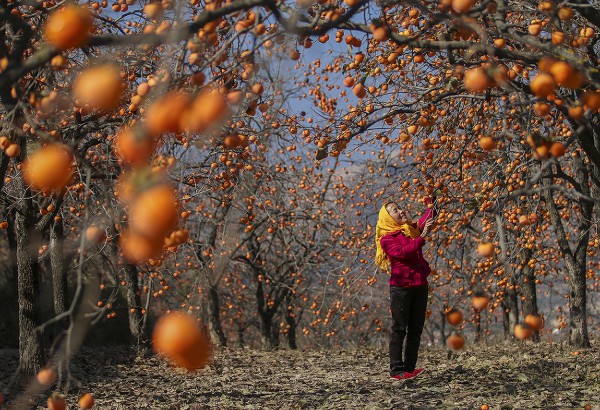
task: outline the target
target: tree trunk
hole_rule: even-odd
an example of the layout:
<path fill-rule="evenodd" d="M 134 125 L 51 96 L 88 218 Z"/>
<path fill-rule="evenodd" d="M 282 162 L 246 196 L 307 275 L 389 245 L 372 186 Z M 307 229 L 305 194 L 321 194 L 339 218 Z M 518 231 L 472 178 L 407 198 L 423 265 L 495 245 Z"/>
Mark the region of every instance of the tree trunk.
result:
<path fill-rule="evenodd" d="M 140 344 L 145 342 L 146 340 L 141 311 L 142 308 L 139 285 L 138 272 L 136 265 L 130 264 L 126 264 L 125 268 L 127 280 L 127 298 L 128 312 L 129 328 L 131 339 L 138 349 Z"/>
<path fill-rule="evenodd" d="M 17 243 L 15 231 L 15 211 L 10 211 L 7 217 L 8 227 L 7 231 L 7 235 L 9 247 L 9 261 L 10 269 L 12 273 L 12 279 L 11 283 L 13 283 L 15 295 L 17 292 L 18 275 L 17 262 Z"/>
<path fill-rule="evenodd" d="M 44 363 L 44 356 L 41 333 L 34 330 L 40 325 L 38 266 L 34 257 L 36 253 L 30 237 L 34 233 L 33 220 L 33 206 L 29 189 L 22 189 L 21 208 L 17 211 L 15 219 L 15 231 L 17 246 L 18 289 L 19 311 L 19 346 L 20 368 L 23 376 L 31 376 L 37 373 Z"/>
<path fill-rule="evenodd" d="M 263 313 L 259 315 L 260 319 L 261 343 L 263 347 L 268 348 L 274 348 L 273 340 L 272 327 L 273 329 L 272 322 L 272 315 L 267 313 Z"/>
<path fill-rule="evenodd" d="M 505 311 L 505 321 L 506 319 L 505 328 L 505 337 L 510 339 L 513 335 L 515 326 L 519 321 L 519 313 L 518 296 L 515 287 L 515 282 L 514 277 L 511 276 L 511 281 L 510 279 L 509 286 L 505 291 L 505 298 L 503 302 L 503 307 Z"/>
<path fill-rule="evenodd" d="M 209 284 L 208 295 L 209 327 L 210 334 L 212 340 L 220 346 L 224 348 L 227 344 L 227 341 L 224 332 L 222 328 L 220 316 L 220 301 L 217 287 Z"/>
<path fill-rule="evenodd" d="M 64 232 L 62 219 L 53 223 L 51 229 L 49 247 L 53 286 L 53 296 L 54 314 L 57 315 L 67 312 L 68 306 L 67 264 L 65 259 L 63 243 L 64 237 Z M 67 328 L 68 322 L 66 318 L 55 323 L 55 335 L 59 334 Z"/>
<path fill-rule="evenodd" d="M 533 270 L 527 263 L 522 271 L 521 284 L 521 292 L 523 297 L 522 302 L 522 313 L 524 318 L 528 315 L 538 315 L 538 311 L 535 278 Z M 537 342 L 540 340 L 539 335 L 539 331 L 536 331 L 533 336 L 533 341 Z"/>
<path fill-rule="evenodd" d="M 239 346 L 240 348 L 245 346 L 245 341 L 244 337 L 245 329 L 240 319 L 237 323 L 238 344 L 238 348 Z"/>
<path fill-rule="evenodd" d="M 287 332 L 287 337 L 288 347 L 291 349 L 297 349 L 296 334 L 296 330 L 297 324 L 295 320 L 292 316 L 292 310 L 288 308 L 292 305 L 290 305 L 286 310 L 285 316 L 286 320 L 286 323 L 288 327 Z"/>
<path fill-rule="evenodd" d="M 475 315 L 475 342 L 480 342 L 481 340 L 481 312 L 478 310 L 476 310 Z"/>
<path fill-rule="evenodd" d="M 569 338 L 570 344 L 579 347 L 590 347 L 587 325 L 587 303 L 586 286 L 587 250 L 594 202 L 579 198 L 579 204 L 581 211 L 581 221 L 578 228 L 580 236 L 579 241 L 575 250 L 575 266 L 571 273 L 570 310 L 570 325 Z M 573 159 L 577 170 L 577 177 L 581 185 L 581 192 L 585 195 L 590 196 L 589 181 L 589 169 L 581 158 L 578 156 Z"/>
<path fill-rule="evenodd" d="M 558 244 L 566 266 L 570 281 L 570 307 L 569 330 L 569 344 L 578 347 L 590 347 L 587 328 L 586 305 L 586 277 L 587 247 L 593 203 L 580 198 L 579 205 L 581 210 L 580 223 L 578 228 L 579 234 L 579 240 L 574 253 L 567 240 L 565 231 L 555 202 L 549 189 L 544 189 L 543 194 L 550 217 L 556 232 Z M 576 189 L 584 195 L 589 195 L 588 178 L 588 172 L 580 157 L 575 156 L 574 160 L 577 174 Z M 548 174 L 548 169 L 542 182 L 547 188 L 551 183 L 551 178 Z"/>
<path fill-rule="evenodd" d="M 441 338 L 440 342 L 442 346 L 446 346 L 446 340 L 447 336 L 445 331 L 446 325 L 446 317 L 444 313 L 445 309 L 446 311 L 446 306 L 444 306 L 440 313 L 440 317 L 441 321 L 440 328 Z"/>
<path fill-rule="evenodd" d="M 535 277 L 533 269 L 528 265 L 533 255 L 533 249 L 529 248 L 526 248 L 523 253 L 523 258 L 521 264 L 522 268 L 517 271 L 518 282 L 520 287 L 520 291 L 522 303 L 522 315 L 524 319 L 528 314 L 537 315 L 538 313 Z M 536 331 L 531 339 L 539 342 L 539 331 Z"/>

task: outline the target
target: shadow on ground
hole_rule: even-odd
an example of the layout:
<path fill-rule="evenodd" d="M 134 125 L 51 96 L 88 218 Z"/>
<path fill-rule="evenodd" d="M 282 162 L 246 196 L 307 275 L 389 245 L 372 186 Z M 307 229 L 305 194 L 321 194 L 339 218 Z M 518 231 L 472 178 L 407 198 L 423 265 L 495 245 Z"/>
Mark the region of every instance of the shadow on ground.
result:
<path fill-rule="evenodd" d="M 574 351 L 565 345 L 553 343 L 499 344 L 492 346 L 470 346 L 448 359 L 447 350 L 439 349 L 421 351 L 420 365 L 427 367 L 427 373 L 415 380 L 402 382 L 388 378 L 386 351 L 367 349 L 362 350 L 260 351 L 241 349 L 226 349 L 218 352 L 210 366 L 198 372 L 188 373 L 171 367 L 156 357 L 149 355 L 141 359 L 134 359 L 127 348 L 84 349 L 74 362 L 73 375 L 77 380 L 67 399 L 73 409 L 79 392 L 88 391 L 94 394 L 98 409 L 377 409 L 476 409 L 485 403 L 492 409 L 574 409 L 589 405 L 600 409 L 600 356 L 596 341 L 590 349 Z M 13 351 L 0 353 L 0 384 L 6 380 L 5 365 L 10 369 L 15 367 L 16 357 Z"/>

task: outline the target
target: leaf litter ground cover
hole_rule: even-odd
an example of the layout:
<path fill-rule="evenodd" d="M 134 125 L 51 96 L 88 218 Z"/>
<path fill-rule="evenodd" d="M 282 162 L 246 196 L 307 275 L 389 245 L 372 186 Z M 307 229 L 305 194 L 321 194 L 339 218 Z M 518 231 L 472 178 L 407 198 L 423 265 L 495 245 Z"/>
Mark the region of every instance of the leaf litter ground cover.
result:
<path fill-rule="evenodd" d="M 80 392 L 89 391 L 96 397 L 96 409 L 381 409 L 478 409 L 485 403 L 492 409 L 547 409 L 600 408 L 600 342 L 594 341 L 591 349 L 575 349 L 560 343 L 471 345 L 449 358 L 447 350 L 439 347 L 422 349 L 419 365 L 427 368 L 427 373 L 414 380 L 402 382 L 389 379 L 387 373 L 388 360 L 385 348 L 377 349 L 286 350 L 264 351 L 245 349 L 224 349 L 217 352 L 211 364 L 201 371 L 190 373 L 174 368 L 150 354 L 142 358 L 133 358 L 128 349 L 83 349 L 73 362 L 74 387 L 67 397 L 69 408 L 76 408 L 75 402 Z M 0 351 L 0 389 L 4 390 L 7 382 L 17 365 L 17 351 Z M 40 397 L 40 408 L 44 408 L 45 397 Z"/>

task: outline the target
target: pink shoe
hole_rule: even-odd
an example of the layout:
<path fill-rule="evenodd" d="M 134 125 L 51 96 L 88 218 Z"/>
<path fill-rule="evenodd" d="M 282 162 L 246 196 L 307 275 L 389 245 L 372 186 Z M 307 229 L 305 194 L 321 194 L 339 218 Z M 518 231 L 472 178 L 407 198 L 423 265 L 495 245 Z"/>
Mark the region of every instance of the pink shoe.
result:
<path fill-rule="evenodd" d="M 411 373 L 407 372 L 403 372 L 398 374 L 392 375 L 390 375 L 390 378 L 398 380 L 405 380 L 410 378 L 411 377 Z"/>
<path fill-rule="evenodd" d="M 414 378 L 425 372 L 425 369 L 423 368 L 417 368 L 419 369 L 415 369 L 413 372 L 409 373 L 411 375 L 405 378 Z"/>

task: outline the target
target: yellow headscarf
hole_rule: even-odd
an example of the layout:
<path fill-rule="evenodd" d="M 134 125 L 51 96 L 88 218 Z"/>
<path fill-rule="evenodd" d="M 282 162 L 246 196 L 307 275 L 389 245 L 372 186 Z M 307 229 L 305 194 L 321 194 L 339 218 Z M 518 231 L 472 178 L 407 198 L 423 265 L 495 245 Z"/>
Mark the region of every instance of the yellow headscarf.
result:
<path fill-rule="evenodd" d="M 376 255 L 375 262 L 382 270 L 389 271 L 389 267 L 390 263 L 380 244 L 381 237 L 390 233 L 400 231 L 407 237 L 415 238 L 420 235 L 420 231 L 407 223 L 399 224 L 390 216 L 386 208 L 387 205 L 393 202 L 385 202 L 379 212 L 379 214 L 376 229 Z"/>

